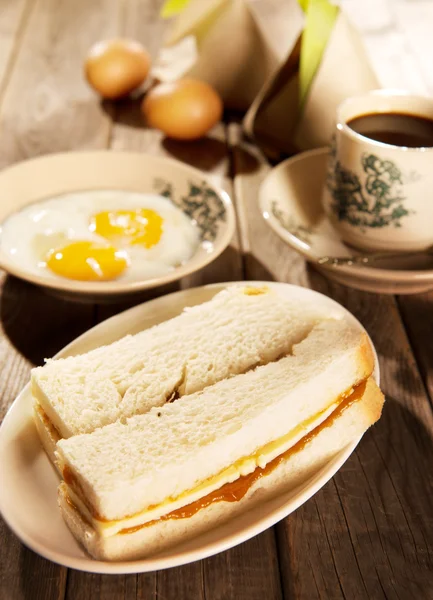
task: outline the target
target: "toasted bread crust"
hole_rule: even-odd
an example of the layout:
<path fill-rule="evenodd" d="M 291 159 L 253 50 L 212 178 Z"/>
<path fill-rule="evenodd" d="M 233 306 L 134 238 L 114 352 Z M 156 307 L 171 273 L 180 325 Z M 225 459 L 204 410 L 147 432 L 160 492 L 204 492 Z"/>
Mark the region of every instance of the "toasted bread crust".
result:
<path fill-rule="evenodd" d="M 34 405 L 34 420 L 42 445 L 50 460 L 57 468 L 54 454 L 57 442 L 61 437 L 39 404 L 35 400 Z"/>
<path fill-rule="evenodd" d="M 375 363 L 375 359 L 373 349 L 370 341 L 368 336 L 364 331 L 359 347 L 359 363 L 362 369 L 367 373 L 367 377 L 370 377 L 373 372 Z"/>
<path fill-rule="evenodd" d="M 362 403 L 363 417 L 368 424 L 367 427 L 369 427 L 375 423 L 380 419 L 385 399 L 384 395 L 373 379 L 369 379 L 363 398 Z"/>

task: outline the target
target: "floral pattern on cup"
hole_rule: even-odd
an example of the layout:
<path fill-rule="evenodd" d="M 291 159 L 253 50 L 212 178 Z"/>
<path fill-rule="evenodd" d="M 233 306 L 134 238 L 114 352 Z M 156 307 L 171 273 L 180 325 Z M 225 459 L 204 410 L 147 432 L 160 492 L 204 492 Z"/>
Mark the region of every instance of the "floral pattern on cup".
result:
<path fill-rule="evenodd" d="M 189 188 L 186 194 L 177 195 L 171 183 L 159 178 L 154 181 L 154 188 L 156 192 L 169 199 L 195 222 L 201 231 L 201 237 L 202 241 L 213 242 L 217 236 L 218 232 L 219 224 L 226 221 L 226 209 L 224 204 L 214 190 L 209 187 L 206 181 L 196 182 L 188 181 Z"/>
<path fill-rule="evenodd" d="M 394 161 L 382 159 L 374 154 L 364 152 L 361 156 L 361 165 L 366 178 L 363 183 L 355 173 L 348 169 L 344 168 L 336 158 L 335 145 L 332 145 L 327 178 L 327 187 L 333 199 L 331 207 L 339 221 L 345 221 L 354 226 L 358 227 L 362 230 L 366 228 L 380 228 L 390 226 L 401 227 L 401 220 L 412 212 L 407 209 L 404 204 L 406 198 L 403 184 L 419 178 L 413 173 L 406 181 L 402 172 Z"/>
<path fill-rule="evenodd" d="M 311 237 L 314 233 L 313 228 L 301 224 L 292 216 L 282 211 L 279 207 L 278 202 L 274 200 L 271 204 L 271 210 L 273 215 L 278 221 L 281 226 L 292 235 L 296 237 L 306 244 L 311 245 Z"/>

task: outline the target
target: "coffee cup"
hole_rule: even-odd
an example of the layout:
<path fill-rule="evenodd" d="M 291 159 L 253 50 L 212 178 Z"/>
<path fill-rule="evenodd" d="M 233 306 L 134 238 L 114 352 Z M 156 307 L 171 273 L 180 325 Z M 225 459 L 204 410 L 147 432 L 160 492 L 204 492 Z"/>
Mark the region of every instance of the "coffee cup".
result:
<path fill-rule="evenodd" d="M 337 109 L 335 133 L 332 140 L 326 182 L 323 194 L 323 202 L 325 213 L 346 243 L 367 250 L 400 250 L 405 251 L 420 250 L 433 244 L 433 99 L 395 91 L 379 90 L 347 99 Z"/>

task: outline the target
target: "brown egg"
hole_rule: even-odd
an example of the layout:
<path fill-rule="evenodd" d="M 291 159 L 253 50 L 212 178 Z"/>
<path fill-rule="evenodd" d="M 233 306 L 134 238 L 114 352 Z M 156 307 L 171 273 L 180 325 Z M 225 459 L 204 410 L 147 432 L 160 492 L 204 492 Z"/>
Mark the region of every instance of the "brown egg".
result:
<path fill-rule="evenodd" d="M 222 100 L 216 91 L 208 84 L 200 80 L 188 79 L 183 79 L 176 82 L 159 84 L 148 92 L 142 103 L 142 109 L 148 125 L 161 130 L 168 137 L 181 140 L 192 140 L 202 137 L 221 119 L 223 108 Z"/>
<path fill-rule="evenodd" d="M 151 59 L 145 48 L 139 43 L 133 40 L 119 39 L 97 42 L 90 50 L 85 61 L 84 69 L 86 78 L 90 85 L 104 98 L 115 99 L 126 95 L 141 85 L 147 76 L 151 65 Z"/>

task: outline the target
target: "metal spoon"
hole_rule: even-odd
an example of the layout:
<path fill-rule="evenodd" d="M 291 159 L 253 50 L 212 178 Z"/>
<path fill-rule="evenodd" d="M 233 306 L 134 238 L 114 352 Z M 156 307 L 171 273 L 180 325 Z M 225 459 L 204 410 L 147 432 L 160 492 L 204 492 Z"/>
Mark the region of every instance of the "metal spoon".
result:
<path fill-rule="evenodd" d="M 328 256 L 320 257 L 317 262 L 321 265 L 329 265 L 333 266 L 352 265 L 366 266 L 377 261 L 385 259 L 398 259 L 420 255 L 433 255 L 433 245 L 424 250 L 391 252 L 384 252 L 367 254 L 363 254 L 347 257 L 336 257 Z"/>

